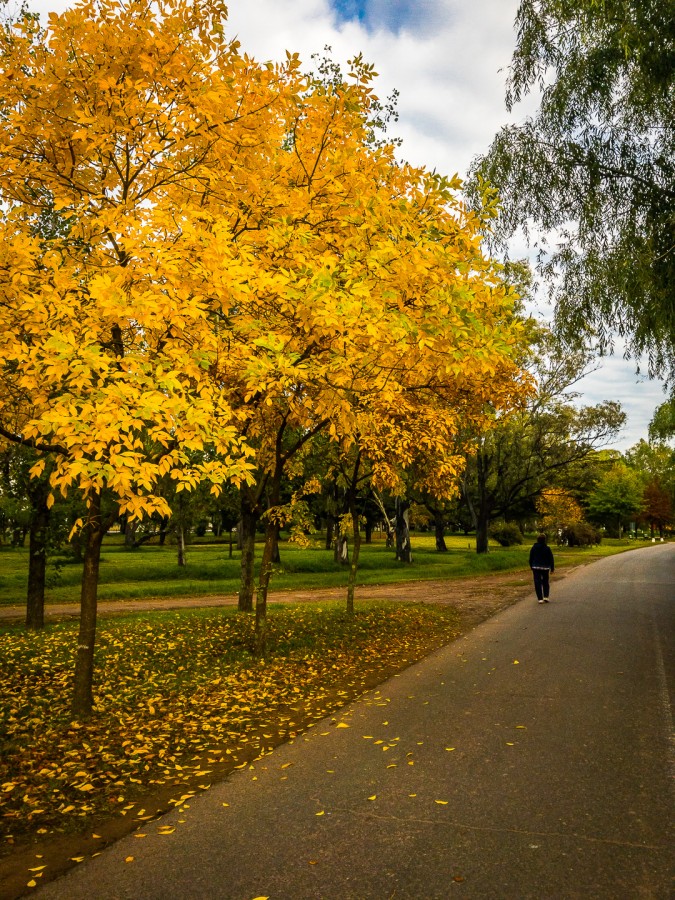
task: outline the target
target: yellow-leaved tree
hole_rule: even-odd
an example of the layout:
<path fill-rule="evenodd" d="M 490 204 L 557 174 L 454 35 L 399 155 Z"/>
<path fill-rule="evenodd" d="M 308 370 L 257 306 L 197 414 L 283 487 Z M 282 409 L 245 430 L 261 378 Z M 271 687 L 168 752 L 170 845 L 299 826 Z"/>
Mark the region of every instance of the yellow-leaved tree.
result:
<path fill-rule="evenodd" d="M 480 233 L 485 222 L 458 200 L 459 183 L 398 162 L 392 146 L 371 141 L 372 68 L 356 58 L 346 81 L 308 80 L 301 91 L 278 105 L 265 142 L 240 148 L 248 163 L 236 169 L 219 158 L 209 170 L 210 191 L 197 215 L 185 215 L 181 229 L 195 241 L 194 265 L 184 267 L 185 281 L 209 309 L 223 348 L 214 374 L 256 455 L 256 481 L 244 494 L 250 510 L 267 498 L 267 531 L 256 600 L 257 647 L 261 653 L 265 643 L 267 591 L 279 518 L 275 515 L 283 473 L 294 455 L 323 429 L 344 454 L 357 447 L 377 486 L 401 489 L 401 471 L 424 456 L 428 483 L 441 493 L 453 492 L 461 462 L 456 443 L 460 429 L 489 427 L 496 410 L 508 409 L 526 393 L 530 384 L 515 362 L 521 354 L 524 331 L 514 312 L 515 296 L 505 287 L 499 268 L 482 254 Z M 245 561 L 252 573 L 252 554 L 244 554 Z M 490 216 L 493 206 L 487 201 L 483 213 Z"/>
<path fill-rule="evenodd" d="M 226 9 L 220 2 L 78 2 L 43 31 L 28 15 L 0 34 L 0 203 L 0 434 L 54 459 L 51 487 L 64 493 L 76 487 L 87 499 L 86 544 L 73 705 L 74 713 L 84 717 L 91 711 L 98 563 L 105 525 L 101 520 L 101 494 L 106 489 L 118 500 L 119 510 L 131 517 L 169 510 L 155 487 L 168 474 L 181 490 L 208 478 L 216 491 L 225 479 L 239 482 L 247 477 L 246 448 L 225 394 L 214 377 L 222 344 L 203 296 L 193 292 L 181 274 L 197 246 L 182 230 L 182 217 L 196 218 L 210 189 L 208 161 L 231 159 L 230 169 L 247 165 L 245 148 L 265 140 L 280 94 L 294 92 L 294 59 L 279 67 L 255 66 L 222 36 Z M 17 405 L 22 409 L 20 430 L 15 430 Z"/>
<path fill-rule="evenodd" d="M 540 516 L 539 525 L 542 530 L 557 536 L 567 527 L 583 521 L 583 510 L 571 493 L 563 488 L 552 487 L 542 490 L 535 503 L 536 509 Z"/>
<path fill-rule="evenodd" d="M 256 504 L 266 495 L 270 514 L 256 602 L 257 647 L 265 649 L 267 595 L 282 475 L 293 456 L 322 430 L 343 454 L 358 451 L 379 486 L 401 489 L 401 472 L 424 457 L 429 487 L 449 493 L 459 470 L 456 435 L 469 424 L 480 430 L 529 389 L 517 364 L 524 335 L 498 268 L 481 253 L 481 220 L 457 199 L 458 183 L 397 162 L 393 147 L 372 141 L 372 68 L 356 58 L 347 80 L 303 77 L 294 54 L 282 64 L 257 64 L 224 37 L 225 7 L 217 0 L 129 0 L 84 0 L 51 22 L 44 35 L 29 16 L 0 37 L 2 256 L 0 263 L 0 434 L 53 457 L 52 487 L 83 491 L 90 511 L 73 709 L 81 716 L 91 710 L 97 569 L 101 543 L 100 496 L 109 489 L 130 517 L 167 509 L 156 488 L 165 474 L 187 489 L 201 480 L 247 482 Z M 20 432 L 12 431 L 4 417 L 10 395 L 26 409 Z"/>

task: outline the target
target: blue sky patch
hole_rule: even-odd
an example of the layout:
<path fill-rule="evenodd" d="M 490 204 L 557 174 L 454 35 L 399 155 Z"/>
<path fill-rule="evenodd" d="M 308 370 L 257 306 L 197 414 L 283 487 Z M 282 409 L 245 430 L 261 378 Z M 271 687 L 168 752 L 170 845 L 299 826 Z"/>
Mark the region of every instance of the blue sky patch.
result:
<path fill-rule="evenodd" d="M 329 0 L 340 22 L 357 21 L 370 31 L 385 30 L 398 33 L 404 28 L 414 31 L 423 30 L 436 4 L 431 0 Z"/>

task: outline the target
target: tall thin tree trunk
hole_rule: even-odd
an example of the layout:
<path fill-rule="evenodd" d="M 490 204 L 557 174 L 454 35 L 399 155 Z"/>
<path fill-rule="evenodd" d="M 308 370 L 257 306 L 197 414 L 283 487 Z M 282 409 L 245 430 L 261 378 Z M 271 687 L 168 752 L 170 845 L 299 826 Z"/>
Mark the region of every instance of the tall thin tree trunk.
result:
<path fill-rule="evenodd" d="M 267 634 L 268 630 L 267 615 L 267 598 L 273 563 L 274 546 L 278 536 L 278 527 L 276 523 L 269 521 L 266 528 L 266 537 L 260 567 L 258 588 L 256 594 L 255 642 L 254 651 L 255 656 L 259 658 L 263 657 L 267 649 Z"/>
<path fill-rule="evenodd" d="M 352 479 L 348 496 L 348 503 L 351 516 L 353 532 L 353 547 L 351 563 L 349 573 L 347 600 L 347 615 L 354 615 L 354 600 L 355 586 L 359 560 L 361 543 L 361 537 L 359 525 L 359 516 L 357 506 L 357 492 L 358 476 L 361 458 L 360 451 L 357 455 L 352 475 Z"/>
<path fill-rule="evenodd" d="M 33 508 L 29 537 L 29 560 L 26 617 L 26 628 L 31 629 L 42 629 L 44 625 L 44 614 L 47 550 L 47 540 L 50 517 L 50 511 L 47 505 L 47 499 L 49 495 L 49 487 L 46 481 L 38 481 L 31 492 L 31 497 Z"/>
<path fill-rule="evenodd" d="M 81 589 L 81 602 L 80 623 L 73 689 L 72 712 L 76 719 L 85 719 L 90 716 L 93 704 L 93 674 L 97 611 L 97 594 L 101 548 L 104 532 L 101 520 L 101 496 L 99 491 L 91 489 L 88 500 L 83 571 Z"/>
<path fill-rule="evenodd" d="M 335 520 L 332 514 L 328 514 L 327 517 L 326 528 L 325 549 L 330 550 L 333 546 L 334 535 L 335 529 Z"/>
<path fill-rule="evenodd" d="M 272 552 L 272 563 L 277 565 L 281 564 L 281 561 L 279 545 L 279 530 L 280 529 L 276 528 L 274 542 Z"/>
<path fill-rule="evenodd" d="M 183 526 L 179 525 L 176 532 L 177 540 L 177 563 L 179 567 L 186 567 L 186 557 L 185 534 Z"/>
<path fill-rule="evenodd" d="M 255 547 L 255 539 L 257 520 L 257 515 L 242 496 L 240 530 L 241 541 L 240 582 L 238 609 L 244 612 L 253 612 Z"/>
<path fill-rule="evenodd" d="M 487 463 L 481 452 L 476 455 L 477 473 L 477 482 L 478 496 L 477 509 L 473 504 L 469 504 L 470 511 L 475 524 L 476 532 L 476 550 L 477 554 L 487 553 L 489 549 L 489 530 L 491 509 L 487 487 Z"/>

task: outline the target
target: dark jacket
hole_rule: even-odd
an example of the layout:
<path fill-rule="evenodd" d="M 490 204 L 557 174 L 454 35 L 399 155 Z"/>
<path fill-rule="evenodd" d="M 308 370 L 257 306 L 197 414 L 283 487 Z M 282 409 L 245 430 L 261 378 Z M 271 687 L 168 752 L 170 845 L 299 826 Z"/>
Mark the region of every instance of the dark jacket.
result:
<path fill-rule="evenodd" d="M 553 554 L 550 548 L 547 544 L 541 542 L 537 542 L 531 547 L 529 558 L 529 564 L 531 568 L 546 568 L 553 572 L 554 570 L 554 559 Z"/>

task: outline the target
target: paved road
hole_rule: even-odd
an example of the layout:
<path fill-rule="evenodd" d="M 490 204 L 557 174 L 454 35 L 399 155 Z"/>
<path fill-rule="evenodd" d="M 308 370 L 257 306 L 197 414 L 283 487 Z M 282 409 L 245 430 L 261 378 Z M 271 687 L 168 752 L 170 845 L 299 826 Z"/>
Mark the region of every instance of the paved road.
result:
<path fill-rule="evenodd" d="M 130 836 L 37 893 L 40 899 L 243 900 L 267 896 L 271 900 L 403 898 L 477 898 L 481 900 L 670 898 L 675 858 L 672 821 L 674 758 L 671 701 L 675 669 L 675 546 L 664 545 L 615 556 L 581 569 L 553 586 L 551 604 L 540 606 L 531 598 L 511 607 L 324 722 L 192 801 L 189 807 L 147 826 L 144 838 Z M 157 834 L 160 826 L 176 827 L 172 834 Z"/>

